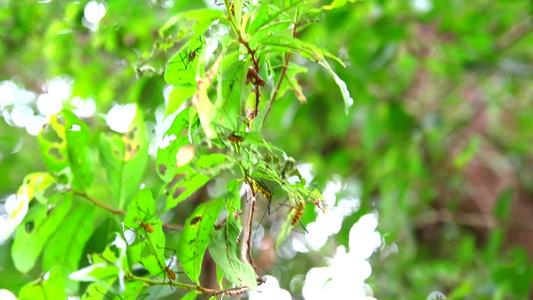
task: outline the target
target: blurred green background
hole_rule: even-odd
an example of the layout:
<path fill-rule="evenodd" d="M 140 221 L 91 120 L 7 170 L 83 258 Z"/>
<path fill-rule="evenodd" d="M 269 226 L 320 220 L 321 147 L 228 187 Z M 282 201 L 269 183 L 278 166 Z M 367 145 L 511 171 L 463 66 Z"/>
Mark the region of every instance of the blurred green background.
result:
<path fill-rule="evenodd" d="M 347 115 L 335 82 L 319 67 L 309 64 L 309 71 L 298 78 L 308 102 L 301 105 L 291 93 L 275 103 L 264 128 L 265 137 L 301 163 L 309 163 L 318 189 L 332 193 L 332 201 L 356 207 L 344 215 L 341 228 L 322 246 L 311 251 L 295 251 L 293 256 L 271 255 L 273 250 L 257 249 L 256 257 L 267 257 L 264 267 L 266 273 L 277 275 L 282 288 L 290 291 L 294 298 L 302 298 L 303 277 L 312 267 L 325 267 L 341 245 L 354 252 L 357 245 L 350 241 L 350 231 L 361 216 L 372 214 L 378 218 L 379 246 L 369 259 L 373 274 L 364 281 L 377 299 L 424 299 L 433 291 L 440 291 L 450 299 L 527 299 L 531 297 L 533 236 L 533 1 L 370 0 L 353 3 L 321 14 L 315 23 L 300 32 L 300 38 L 318 45 L 339 56 L 348 67 L 335 66 L 337 73 L 347 84 L 355 103 Z M 97 132 L 114 103 L 122 104 L 136 102 L 143 108 L 147 120 L 157 125 L 156 110 L 165 107 L 164 80 L 157 72 L 164 69 L 166 61 L 162 57 L 140 64 L 138 60 L 153 48 L 160 26 L 172 15 L 185 10 L 216 6 L 210 1 L 137 1 L 115 0 L 104 3 L 105 13 L 91 19 L 87 14 L 88 1 L 7 1 L 0 2 L 0 108 L 4 117 L 0 122 L 0 197 L 3 201 L 16 191 L 27 173 L 45 170 L 33 132 L 43 119 L 37 116 L 50 107 L 43 94 L 55 95 L 62 106 L 77 109 L 94 104 L 95 111 L 85 120 Z M 31 277 L 17 274 L 9 258 L 10 244 L 8 240 L 0 249 L 0 287 L 16 292 Z M 152 164 L 145 184 L 152 189 L 159 183 Z"/>

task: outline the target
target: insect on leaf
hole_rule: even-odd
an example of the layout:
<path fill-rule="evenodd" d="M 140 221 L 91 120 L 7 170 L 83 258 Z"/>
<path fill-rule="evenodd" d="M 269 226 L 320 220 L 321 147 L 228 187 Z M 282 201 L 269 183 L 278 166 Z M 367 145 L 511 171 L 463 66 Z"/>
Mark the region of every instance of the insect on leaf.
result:
<path fill-rule="evenodd" d="M 124 220 L 124 226 L 128 228 L 139 228 L 139 222 L 150 222 L 153 220 L 155 212 L 156 204 L 152 196 L 151 191 L 145 188 L 141 190 L 135 195 L 130 203 L 126 216 Z"/>

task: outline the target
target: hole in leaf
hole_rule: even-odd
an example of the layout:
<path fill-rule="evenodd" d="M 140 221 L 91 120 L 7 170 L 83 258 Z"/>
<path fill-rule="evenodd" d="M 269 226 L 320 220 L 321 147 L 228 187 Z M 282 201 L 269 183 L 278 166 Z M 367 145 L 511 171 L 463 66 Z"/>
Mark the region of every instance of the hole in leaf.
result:
<path fill-rule="evenodd" d="M 163 164 L 160 164 L 158 167 L 159 173 L 164 176 L 166 172 L 167 167 Z"/>
<path fill-rule="evenodd" d="M 185 189 L 184 187 L 179 187 L 181 188 L 178 188 L 174 191 L 173 196 L 174 199 L 177 199 L 180 195 Z"/>
<path fill-rule="evenodd" d="M 169 189 L 173 189 L 174 186 L 180 181 L 181 181 L 181 180 L 183 176 L 182 174 L 178 174 L 174 176 L 172 180 L 169 184 L 168 187 Z"/>
<path fill-rule="evenodd" d="M 196 216 L 198 217 L 195 217 L 191 220 L 190 225 L 194 225 L 199 222 L 202 218 L 201 216 Z"/>
<path fill-rule="evenodd" d="M 31 233 L 32 232 L 34 227 L 34 222 L 32 221 L 30 221 L 25 224 L 25 229 L 27 233 Z"/>
<path fill-rule="evenodd" d="M 59 148 L 55 147 L 53 147 L 49 149 L 48 154 L 49 155 L 56 158 L 56 160 L 60 161 L 65 159 L 64 158 L 63 155 L 60 153 Z"/>
<path fill-rule="evenodd" d="M 51 126 L 47 126 L 41 133 L 43 138 L 44 139 L 49 142 L 52 143 L 62 143 L 63 141 L 63 140 Z"/>
<path fill-rule="evenodd" d="M 56 116 L 57 122 L 58 124 L 64 126 L 65 124 L 64 118 L 60 115 L 58 115 Z"/>
<path fill-rule="evenodd" d="M 72 131 L 76 131 L 76 132 L 81 130 L 81 126 L 77 124 L 72 124 L 71 128 L 69 129 Z"/>
<path fill-rule="evenodd" d="M 47 214 L 46 212 L 48 218 L 54 210 L 56 208 L 54 207 L 49 207 L 51 208 L 47 209 Z"/>

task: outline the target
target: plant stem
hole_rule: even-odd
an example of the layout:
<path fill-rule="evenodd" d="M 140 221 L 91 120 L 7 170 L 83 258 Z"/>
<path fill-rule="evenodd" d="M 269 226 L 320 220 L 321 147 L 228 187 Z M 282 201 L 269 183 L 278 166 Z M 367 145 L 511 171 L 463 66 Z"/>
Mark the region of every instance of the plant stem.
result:
<path fill-rule="evenodd" d="M 268 107 L 265 116 L 263 120 L 263 124 L 265 122 L 268 116 L 270 111 L 279 91 L 281 85 L 286 74 L 288 67 L 292 54 L 292 52 L 288 52 L 285 57 L 284 63 L 278 83 L 277 83 L 275 88 L 272 93 L 272 95 L 268 102 Z M 296 32 L 298 23 L 299 9 L 298 10 L 297 8 L 295 17 L 294 22 L 292 37 L 294 38 L 296 36 Z"/>
<path fill-rule="evenodd" d="M 125 278 L 131 280 L 145 283 L 149 285 L 165 285 L 174 286 L 190 290 L 195 290 L 205 294 L 220 295 L 220 294 L 227 295 L 236 295 L 244 293 L 249 289 L 246 287 L 240 287 L 223 290 L 219 290 L 207 288 L 197 285 L 187 284 L 178 282 L 168 281 L 162 281 L 145 278 L 136 276 L 132 274 L 128 274 Z"/>
<path fill-rule="evenodd" d="M 73 191 L 74 194 L 79 196 L 87 200 L 93 204 L 111 212 L 114 214 L 122 215 L 126 216 L 126 212 L 124 211 L 97 200 L 87 195 L 87 194 L 76 191 Z M 164 223 L 161 225 L 165 228 L 173 230 L 182 230 L 183 226 L 175 224 L 168 223 Z"/>

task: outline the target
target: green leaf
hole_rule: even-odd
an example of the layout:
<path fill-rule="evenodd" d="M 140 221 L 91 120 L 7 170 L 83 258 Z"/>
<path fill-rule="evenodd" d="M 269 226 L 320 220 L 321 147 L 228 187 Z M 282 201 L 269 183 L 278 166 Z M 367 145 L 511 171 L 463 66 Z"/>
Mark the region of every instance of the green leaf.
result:
<path fill-rule="evenodd" d="M 279 89 L 277 97 L 280 98 L 284 95 L 287 90 L 293 90 L 298 100 L 302 103 L 306 103 L 307 99 L 303 93 L 302 88 L 295 77 L 299 73 L 306 73 L 308 68 L 291 63 L 288 66 L 285 77 Z M 278 82 L 280 74 L 276 74 L 275 82 Z"/>
<path fill-rule="evenodd" d="M 17 205 L 10 212 L 2 226 L 2 233 L 0 236 L 0 243 L 8 239 L 25 217 L 28 211 L 29 204 L 34 197 L 42 204 L 46 204 L 50 201 L 44 195 L 45 191 L 50 188 L 54 182 L 54 178 L 47 173 L 30 173 L 24 178 L 23 183 L 19 188 L 15 196 L 16 196 L 14 205 Z"/>
<path fill-rule="evenodd" d="M 250 35 L 258 31 L 267 29 L 271 30 L 272 25 L 277 25 L 284 21 L 289 21 L 286 25 L 289 29 L 294 22 L 291 20 L 284 20 L 281 18 L 279 18 L 291 10 L 311 2 L 309 1 L 297 0 L 299 1 L 292 1 L 289 3 L 284 3 L 282 9 L 279 8 L 271 4 L 266 3 L 262 5 L 259 11 L 251 24 L 248 29 Z"/>
<path fill-rule="evenodd" d="M 514 191 L 512 188 L 508 188 L 501 193 L 498 198 L 496 204 L 494 208 L 494 214 L 497 219 L 501 221 L 504 221 L 508 219 L 511 213 Z"/>
<path fill-rule="evenodd" d="M 77 269 L 80 262 L 85 245 L 91 236 L 93 229 L 93 221 L 95 210 L 94 206 L 88 204 L 82 199 L 78 199 L 77 204 L 72 207 L 70 211 L 47 244 L 43 254 L 42 268 L 45 270 L 58 266 L 62 267 L 64 274 L 69 274 Z M 67 281 L 67 289 L 69 293 L 75 293 L 77 289 L 78 284 L 72 281 Z M 76 200 L 76 195 L 73 200 Z"/>
<path fill-rule="evenodd" d="M 50 172 L 56 174 L 60 174 L 66 171 L 72 172 L 74 179 L 72 183 L 75 189 L 83 191 L 89 187 L 92 181 L 94 164 L 92 155 L 89 148 L 90 136 L 88 128 L 86 124 L 78 119 L 71 111 L 64 110 L 59 113 L 50 117 L 47 126 L 39 134 L 38 139 L 43 159 Z"/>
<path fill-rule="evenodd" d="M 230 169 L 234 164 L 233 160 L 225 154 L 219 153 L 215 153 L 209 154 L 199 156 L 197 160 L 195 161 L 195 165 L 198 171 L 213 177 L 219 174 L 219 172 L 225 169 Z"/>
<path fill-rule="evenodd" d="M 45 205 L 36 205 L 32 207 L 24 220 L 25 226 L 18 226 L 16 236 L 11 251 L 12 258 L 16 268 L 23 273 L 29 272 L 34 266 L 37 259 L 40 255 L 45 245 L 49 239 L 56 231 L 59 225 L 61 225 L 63 220 L 71 208 L 72 198 L 70 194 L 60 194 L 54 196 L 60 199 L 57 204 L 49 213 L 49 208 Z M 26 230 L 31 227 L 34 227 L 31 231 Z"/>
<path fill-rule="evenodd" d="M 224 203 L 223 199 L 217 199 L 210 202 L 200 204 L 188 218 L 185 223 L 184 228 L 180 236 L 178 245 L 177 254 L 183 267 L 185 272 L 193 282 L 199 283 L 199 278 L 204 254 L 208 244 L 209 235 L 214 228 L 215 221 L 216 221 Z"/>
<path fill-rule="evenodd" d="M 44 195 L 45 191 L 51 187 L 55 182 L 53 177 L 49 173 L 41 172 L 37 172 L 35 173 L 31 173 L 26 176 L 23 181 L 23 185 L 18 189 L 17 195 L 27 195 L 25 196 L 27 199 L 29 204 L 34 197 L 42 204 L 48 204 L 49 200 Z"/>
<path fill-rule="evenodd" d="M 285 221 L 282 226 L 278 235 L 278 237 L 276 241 L 275 247 L 278 248 L 282 243 L 289 235 L 293 228 L 292 221 L 296 213 L 296 209 L 291 209 L 288 214 Z"/>
<path fill-rule="evenodd" d="M 350 3 L 354 3 L 362 0 L 335 0 L 329 5 L 324 6 L 321 8 L 328 10 L 334 9 L 345 5 L 350 2 Z"/>
<path fill-rule="evenodd" d="M 349 108 L 353 105 L 354 101 L 351 97 L 346 84 L 332 69 L 325 59 L 323 59 L 318 63 L 323 66 L 333 78 L 340 90 L 344 101 L 345 107 L 345 113 L 348 114 L 349 110 Z"/>
<path fill-rule="evenodd" d="M 93 283 L 89 284 L 84 294 L 82 295 L 81 300 L 101 300 L 106 299 L 106 294 L 108 291 L 106 288 L 102 286 L 97 283 Z"/>
<path fill-rule="evenodd" d="M 184 146 L 189 144 L 189 141 L 184 131 L 189 125 L 189 114 L 192 108 L 187 108 L 176 116 L 171 126 L 164 135 L 163 140 L 170 144 L 158 149 L 156 161 L 157 166 L 156 170 L 160 178 L 167 183 L 171 181 L 176 174 L 177 156 L 179 149 Z"/>
<path fill-rule="evenodd" d="M 230 193 L 232 195 L 230 199 L 229 197 L 226 202 L 226 208 L 228 212 L 228 218 L 233 216 L 233 214 L 241 210 L 241 199 L 239 191 L 239 184 L 240 180 L 234 179 L 228 183 L 226 188 Z M 239 228 L 240 226 L 240 219 L 237 224 Z"/>
<path fill-rule="evenodd" d="M 139 224 L 142 220 L 142 222 L 150 223 L 154 221 L 154 217 L 156 208 L 156 204 L 153 199 L 151 191 L 145 188 L 137 193 L 133 198 L 128 207 L 128 210 L 125 218 L 124 219 L 124 226 L 128 228 L 135 229 L 139 228 Z"/>
<path fill-rule="evenodd" d="M 113 265 L 107 264 L 102 262 L 100 263 L 96 263 L 77 271 L 70 274 L 69 278 L 73 280 L 95 282 L 101 282 L 101 281 L 116 277 L 120 274 L 120 269 Z"/>
<path fill-rule="evenodd" d="M 212 232 L 210 236 L 209 245 L 209 252 L 219 268 L 226 278 L 232 283 L 238 286 L 245 286 L 251 289 L 255 289 L 257 287 L 256 276 L 255 272 L 251 265 L 241 262 L 236 255 L 238 249 L 237 240 L 240 233 L 240 229 L 237 224 L 237 221 L 233 218 L 228 218 L 225 226 Z"/>
<path fill-rule="evenodd" d="M 187 27 L 187 29 L 182 31 L 188 32 L 192 36 L 197 36 L 201 34 L 216 20 L 224 17 L 223 11 L 212 9 L 201 9 L 199 10 L 193 10 L 178 14 L 170 18 L 161 28 L 159 32 L 160 36 L 164 36 L 168 34 L 173 29 L 174 25 L 179 24 L 180 26 Z M 180 27 L 178 30 L 182 30 Z"/>
<path fill-rule="evenodd" d="M 240 53 L 238 52 L 226 55 L 223 59 L 221 70 L 222 74 L 219 78 L 223 79 L 219 83 L 222 87 L 222 95 L 217 103 L 216 108 L 220 113 L 223 124 L 233 130 L 239 130 L 239 125 L 242 105 L 245 101 L 250 93 L 250 90 L 244 85 L 241 83 L 246 81 L 246 75 L 248 71 L 248 67 L 245 61 L 238 59 Z"/>
<path fill-rule="evenodd" d="M 169 116 L 178 110 L 182 106 L 184 102 L 192 97 L 196 93 L 197 89 L 196 85 L 182 84 L 173 87 L 172 91 L 170 92 L 168 101 L 165 113 L 165 117 Z M 167 70 L 168 72 L 168 67 Z"/>
<path fill-rule="evenodd" d="M 467 163 L 471 160 L 473 159 L 479 148 L 481 142 L 480 138 L 476 136 L 471 139 L 469 145 L 460 153 L 454 158 L 454 165 L 458 168 L 462 168 Z"/>
<path fill-rule="evenodd" d="M 157 276 L 161 278 L 165 278 L 164 268 L 166 268 L 165 257 L 165 236 L 162 229 L 162 223 L 160 219 L 152 221 L 150 224 L 153 228 L 153 232 L 147 232 L 144 230 L 139 229 L 136 234 L 138 243 L 137 243 L 127 248 L 129 261 L 139 262 L 152 276 Z"/>
<path fill-rule="evenodd" d="M 67 299 L 67 295 L 65 287 L 65 275 L 60 268 L 53 268 L 48 272 L 41 278 L 35 281 L 29 283 L 22 287 L 19 293 L 19 300 L 34 300 Z"/>
<path fill-rule="evenodd" d="M 213 123 L 217 116 L 217 110 L 215 105 L 211 101 L 208 95 L 208 90 L 210 87 L 210 83 L 205 80 L 202 84 L 198 86 L 198 90 L 193 99 L 193 104 L 198 114 L 201 125 L 204 132 L 209 139 L 214 139 L 218 137 L 218 135 L 213 127 Z"/>
<path fill-rule="evenodd" d="M 138 191 L 143 178 L 145 168 L 148 161 L 148 142 L 143 119 L 141 111 L 136 107 L 136 113 L 128 130 L 125 134 L 112 133 L 108 134 L 101 134 L 100 139 L 100 150 L 102 162 L 107 174 L 110 187 L 116 205 L 120 209 L 124 209 L 134 194 Z"/>
<path fill-rule="evenodd" d="M 353 99 L 351 98 L 345 82 L 336 74 L 325 59 L 325 57 L 332 58 L 344 66 L 344 63 L 338 58 L 325 50 L 321 49 L 310 43 L 287 36 L 277 35 L 269 35 L 267 36 L 261 36 L 261 39 L 253 37 L 251 43 L 257 43 L 257 45 L 261 46 L 262 51 L 257 55 L 261 55 L 265 52 L 269 53 L 274 51 L 291 52 L 300 54 L 300 55 L 317 63 L 324 67 L 333 78 L 340 89 L 345 105 L 345 112 L 348 113 L 348 109 L 353 105 Z"/>
<path fill-rule="evenodd" d="M 126 290 L 125 292 L 121 294 L 121 298 L 116 298 L 125 300 L 130 299 L 134 300 L 135 299 L 141 299 L 143 298 L 139 297 L 142 292 L 145 288 L 144 284 L 141 282 L 130 282 L 126 283 Z"/>
<path fill-rule="evenodd" d="M 124 279 L 126 273 L 124 267 L 128 267 L 126 258 L 127 248 L 126 241 L 120 237 L 119 233 L 116 233 L 114 241 L 109 245 L 106 248 L 102 254 L 92 254 L 92 265 L 72 273 L 69 275 L 69 279 L 88 282 L 96 282 L 107 291 L 111 291 L 120 294 L 126 290 Z"/>
<path fill-rule="evenodd" d="M 184 300 L 195 300 L 198 294 L 196 291 L 191 291 L 189 292 L 180 299 Z"/>
<path fill-rule="evenodd" d="M 160 29 L 160 36 L 164 37 L 172 33 L 170 31 L 178 31 L 177 36 L 172 38 L 173 42 L 182 39 L 186 39 L 174 56 L 170 60 L 165 73 L 164 78 L 167 83 L 174 86 L 178 89 L 175 94 L 176 99 L 169 103 L 167 107 L 166 115 L 173 113 L 175 109 L 179 108 L 178 104 L 191 97 L 196 91 L 197 86 L 196 73 L 198 59 L 194 59 L 199 53 L 204 45 L 195 45 L 195 41 L 206 31 L 213 22 L 225 16 L 221 11 L 212 9 L 200 9 L 181 13 L 170 18 Z M 175 43 L 166 43 L 163 48 L 170 48 Z M 195 56 L 190 56 L 193 50 Z M 178 28 L 174 28 L 176 24 Z"/>
<path fill-rule="evenodd" d="M 271 34 L 271 35 L 259 37 L 253 37 L 249 44 L 256 44 L 262 47 L 260 53 L 267 52 L 271 52 L 275 50 L 285 52 L 291 52 L 299 54 L 302 56 L 318 63 L 325 61 L 325 57 L 332 58 L 344 67 L 344 62 L 332 54 L 310 43 L 288 36 Z"/>
<path fill-rule="evenodd" d="M 189 165 L 185 165 L 177 169 L 177 173 L 171 182 L 166 185 L 165 190 L 165 194 L 168 195 L 166 203 L 163 212 L 176 206 L 180 202 L 186 199 L 190 196 L 196 191 L 207 183 L 210 179 L 212 178 L 202 173 L 199 173 Z"/>

